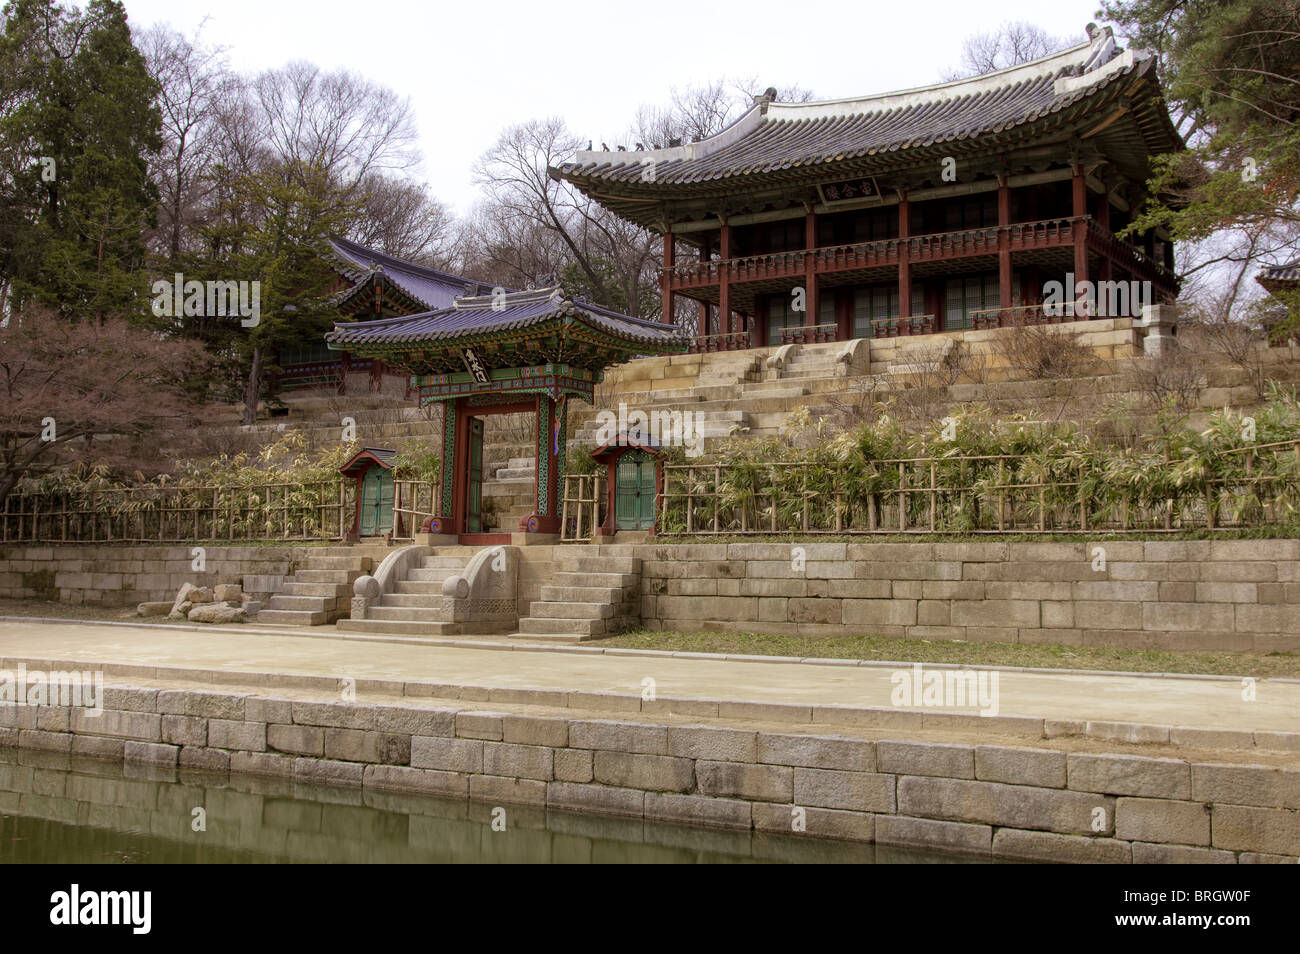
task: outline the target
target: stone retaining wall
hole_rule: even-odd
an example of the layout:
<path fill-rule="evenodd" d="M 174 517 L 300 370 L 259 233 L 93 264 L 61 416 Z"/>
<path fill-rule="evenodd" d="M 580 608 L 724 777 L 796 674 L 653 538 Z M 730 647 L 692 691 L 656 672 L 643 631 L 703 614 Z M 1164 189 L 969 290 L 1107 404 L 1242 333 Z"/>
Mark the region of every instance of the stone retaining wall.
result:
<path fill-rule="evenodd" d="M 203 544 L 204 572 L 194 571 L 192 547 L 109 544 L 80 544 L 76 545 L 0 545 L 0 597 L 54 600 L 65 603 L 125 607 L 148 601 L 171 601 L 184 582 L 206 587 L 219 583 L 241 583 L 246 594 L 260 600 L 280 590 L 283 579 L 302 563 L 311 548 L 300 546 L 224 546 Z"/>
<path fill-rule="evenodd" d="M 250 693 L 118 686 L 105 688 L 106 711 L 96 718 L 79 709 L 0 707 L 0 745 L 142 763 L 260 775 L 381 790 L 465 797 L 490 804 L 512 803 L 730 829 L 794 833 L 885 844 L 937 848 L 1026 860 L 1112 862 L 1292 862 L 1300 852 L 1300 772 L 1292 768 L 1056 748 L 1050 739 L 1028 744 L 958 744 L 774 730 L 755 727 L 675 724 L 644 715 L 619 719 L 490 711 L 421 699 L 373 705 L 270 697 Z"/>
<path fill-rule="evenodd" d="M 1085 543 L 903 543 L 701 544 L 618 548 L 642 558 L 643 623 L 648 627 L 678 630 L 710 629 L 802 635 L 865 635 L 930 639 L 1118 646 L 1129 648 L 1298 652 L 1300 642 L 1300 540 L 1159 541 Z M 1095 547 L 1104 548 L 1104 569 L 1097 569 Z"/>

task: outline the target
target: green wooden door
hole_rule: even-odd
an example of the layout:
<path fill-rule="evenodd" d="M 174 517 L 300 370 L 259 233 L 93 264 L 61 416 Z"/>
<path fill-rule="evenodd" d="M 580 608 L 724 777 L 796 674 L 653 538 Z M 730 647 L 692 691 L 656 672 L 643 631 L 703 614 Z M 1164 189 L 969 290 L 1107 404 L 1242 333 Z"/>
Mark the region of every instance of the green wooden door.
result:
<path fill-rule="evenodd" d="M 616 489 L 615 510 L 616 528 L 620 530 L 646 530 L 653 527 L 655 514 L 655 463 L 651 456 L 641 451 L 633 450 L 624 453 L 619 459 L 616 469 Z"/>
<path fill-rule="evenodd" d="M 386 535 L 392 528 L 394 487 L 391 473 L 380 466 L 372 466 L 363 477 L 360 532 L 362 536 Z"/>
<path fill-rule="evenodd" d="M 484 424 L 482 419 L 469 417 L 468 471 L 465 528 L 468 533 L 478 533 L 483 531 L 482 510 L 483 448 Z"/>

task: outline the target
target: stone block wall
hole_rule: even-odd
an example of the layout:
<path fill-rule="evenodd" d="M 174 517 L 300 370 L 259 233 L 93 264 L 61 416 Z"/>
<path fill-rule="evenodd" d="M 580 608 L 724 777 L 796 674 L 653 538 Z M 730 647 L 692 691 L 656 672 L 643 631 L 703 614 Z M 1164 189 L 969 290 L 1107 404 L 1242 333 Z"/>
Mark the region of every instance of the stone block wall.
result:
<path fill-rule="evenodd" d="M 1300 652 L 1300 540 L 1160 541 L 1162 540 L 1083 543 L 984 542 L 954 543 L 747 543 L 622 547 L 642 559 L 642 620 L 647 627 L 677 630 L 707 629 L 801 635 L 865 635 L 930 639 L 1115 646 L 1131 648 Z"/>
<path fill-rule="evenodd" d="M 62 707 L 0 708 L 0 745 L 166 766 L 280 777 L 299 781 L 466 798 L 490 805 L 507 803 L 693 825 L 932 848 L 1023 860 L 1121 863 L 1294 861 L 1300 853 L 1300 771 L 1212 756 L 1169 758 L 1113 751 L 1075 751 L 1048 738 L 980 744 L 921 741 L 891 734 L 870 738 L 744 723 L 685 725 L 642 712 L 615 719 L 493 711 L 429 699 L 370 704 L 289 699 L 239 692 L 114 686 L 106 689 L 102 715 Z"/>
<path fill-rule="evenodd" d="M 0 545 L 0 597 L 54 600 L 67 603 L 127 608 L 141 602 L 171 600 L 186 581 L 203 587 L 221 583 L 241 583 L 246 594 L 261 600 L 280 590 L 282 580 L 301 564 L 310 548 L 301 546 L 230 546 L 204 545 L 204 572 L 194 571 L 191 546 L 140 546 L 105 544 L 83 545 Z"/>

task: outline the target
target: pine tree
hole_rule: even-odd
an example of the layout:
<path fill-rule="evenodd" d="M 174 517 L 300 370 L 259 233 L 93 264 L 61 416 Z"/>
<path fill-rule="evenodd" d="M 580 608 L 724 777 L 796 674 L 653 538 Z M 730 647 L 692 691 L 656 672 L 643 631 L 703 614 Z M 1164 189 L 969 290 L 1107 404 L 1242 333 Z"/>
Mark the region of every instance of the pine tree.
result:
<path fill-rule="evenodd" d="M 83 10 L 59 5 L 51 0 L 15 0 L 4 8 L 0 50 L 0 166 L 0 282 L 11 285 L 15 304 L 42 303 L 71 318 L 141 313 L 147 281 L 142 233 L 154 218 L 158 192 L 148 176 L 147 156 L 160 146 L 160 116 L 154 102 L 157 87 L 131 37 L 125 10 L 117 0 L 92 0 Z"/>

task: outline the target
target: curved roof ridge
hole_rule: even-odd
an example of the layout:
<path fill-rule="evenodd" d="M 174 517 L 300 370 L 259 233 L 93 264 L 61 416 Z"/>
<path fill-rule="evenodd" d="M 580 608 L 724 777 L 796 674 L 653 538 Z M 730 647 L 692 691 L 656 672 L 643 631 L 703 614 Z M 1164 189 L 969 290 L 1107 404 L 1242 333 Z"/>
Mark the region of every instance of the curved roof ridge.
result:
<path fill-rule="evenodd" d="M 759 98 L 748 110 L 721 131 L 696 142 L 650 150 L 624 151 L 579 150 L 562 167 L 590 165 L 601 166 L 622 166 L 632 163 L 703 159 L 723 151 L 766 123 L 790 123 L 829 119 L 859 117 L 898 109 L 949 102 L 955 104 L 967 98 L 1010 90 L 1044 79 L 1069 77 L 1073 82 L 1056 92 L 1059 97 L 1103 81 L 1116 71 L 1150 55 L 1132 50 L 1121 51 L 1115 46 L 1113 35 L 1107 27 L 1080 43 L 1024 63 L 1015 64 L 996 71 L 909 89 L 805 103 L 782 103 Z"/>
<path fill-rule="evenodd" d="M 1089 57 L 1079 55 L 1091 52 L 1095 41 L 1088 40 L 1081 43 L 1026 62 L 1017 64 L 995 71 L 929 85 L 881 93 L 803 103 L 771 103 L 768 108 L 769 118 L 787 120 L 822 117 L 807 113 L 819 107 L 854 105 L 870 105 L 869 109 L 854 110 L 853 112 L 875 112 L 900 106 L 917 105 L 923 93 L 957 93 L 935 97 L 935 101 L 943 101 L 990 90 L 1008 88 L 1022 81 L 1055 75 L 1072 66 L 1084 64 Z M 805 115 L 777 116 L 773 114 L 788 112 L 796 113 L 801 111 Z M 836 110 L 825 115 L 844 115 L 843 111 Z"/>
<path fill-rule="evenodd" d="M 392 255 L 339 236 L 334 236 L 329 239 L 330 243 L 357 267 L 368 270 L 367 266 L 355 260 L 358 258 L 372 262 L 386 268 L 392 266 L 451 284 L 484 284 L 470 279 Z"/>

